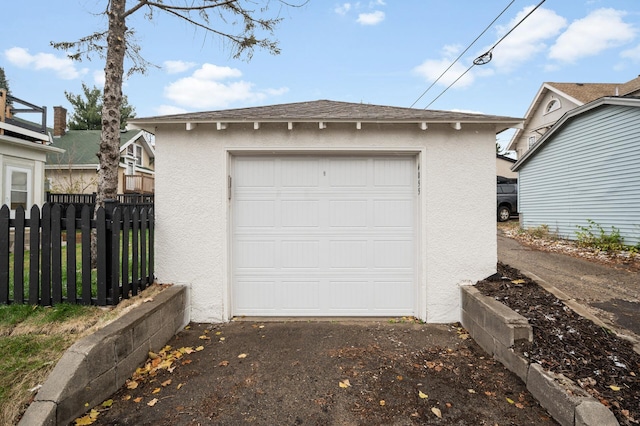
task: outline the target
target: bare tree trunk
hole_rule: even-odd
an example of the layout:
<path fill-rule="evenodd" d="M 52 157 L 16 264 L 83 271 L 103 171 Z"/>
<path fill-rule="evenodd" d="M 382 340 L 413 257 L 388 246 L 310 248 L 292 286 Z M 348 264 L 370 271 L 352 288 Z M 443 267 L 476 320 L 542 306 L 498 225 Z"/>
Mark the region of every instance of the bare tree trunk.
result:
<path fill-rule="evenodd" d="M 126 30 L 125 15 L 126 0 L 110 0 L 107 13 L 109 25 L 107 40 L 107 50 L 105 70 L 105 83 L 103 96 L 101 141 L 98 155 L 100 162 L 100 167 L 98 171 L 98 178 L 96 202 L 96 210 L 104 204 L 104 199 L 115 199 L 117 195 L 120 139 L 120 107 L 122 99 L 122 89 L 124 70 L 124 60 L 126 52 L 125 37 Z M 92 237 L 92 260 L 96 261 L 97 249 L 95 242 L 95 235 Z"/>

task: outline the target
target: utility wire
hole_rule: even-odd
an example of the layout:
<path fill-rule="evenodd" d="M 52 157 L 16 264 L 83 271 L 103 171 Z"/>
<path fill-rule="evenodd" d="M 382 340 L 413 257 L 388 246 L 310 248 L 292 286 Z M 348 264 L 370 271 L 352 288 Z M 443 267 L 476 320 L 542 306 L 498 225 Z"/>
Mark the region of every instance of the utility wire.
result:
<path fill-rule="evenodd" d="M 473 41 L 448 67 L 445 71 L 441 73 L 439 77 L 413 102 L 410 107 L 411 108 L 437 83 L 467 51 L 488 31 L 491 27 L 507 10 L 516 0 L 512 0 L 496 18 L 476 37 Z"/>
<path fill-rule="evenodd" d="M 434 99 L 426 106 L 423 108 L 426 109 L 434 103 L 438 99 L 458 81 L 468 72 L 476 65 L 482 65 L 486 64 L 491 61 L 492 57 L 492 51 L 510 34 L 530 16 L 534 12 L 547 0 L 542 0 L 510 30 L 495 43 L 488 51 L 474 59 L 472 65 L 452 83 L 446 88 Z"/>

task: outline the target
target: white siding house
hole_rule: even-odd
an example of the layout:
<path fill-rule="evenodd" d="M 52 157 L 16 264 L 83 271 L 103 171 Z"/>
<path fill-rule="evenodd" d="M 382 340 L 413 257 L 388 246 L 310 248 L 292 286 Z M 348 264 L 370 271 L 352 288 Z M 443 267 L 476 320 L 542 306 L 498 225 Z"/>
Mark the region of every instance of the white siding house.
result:
<path fill-rule="evenodd" d="M 495 133 L 522 122 L 514 118 L 326 101 L 316 101 L 270 106 L 135 119 L 130 123 L 156 134 L 156 271 L 159 282 L 184 284 L 191 287 L 191 320 L 210 322 L 226 321 L 235 316 L 415 316 L 430 322 L 459 321 L 459 283 L 478 280 L 495 273 L 497 261 L 495 227 Z"/>
<path fill-rule="evenodd" d="M 618 228 L 626 244 L 633 245 L 640 243 L 640 98 L 604 97 L 568 112 L 548 131 L 542 139 L 515 164 L 513 170 L 519 171 L 519 208 L 521 225 L 526 228 L 547 225 L 563 237 L 575 239 L 578 226 L 587 226 L 590 219 L 610 232 L 613 227 Z"/>

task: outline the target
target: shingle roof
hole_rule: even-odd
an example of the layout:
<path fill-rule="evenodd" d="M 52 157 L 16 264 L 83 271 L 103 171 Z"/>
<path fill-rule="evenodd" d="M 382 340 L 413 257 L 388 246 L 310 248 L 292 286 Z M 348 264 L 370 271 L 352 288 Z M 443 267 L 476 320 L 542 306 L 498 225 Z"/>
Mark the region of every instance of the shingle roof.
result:
<path fill-rule="evenodd" d="M 353 103 L 325 100 L 312 101 L 265 106 L 179 114 L 141 118 L 130 120 L 132 124 L 150 123 L 203 122 L 213 122 L 220 121 L 231 122 L 272 121 L 277 122 L 334 121 L 352 122 L 356 121 L 371 122 L 447 122 L 502 123 L 515 121 L 520 122 L 519 118 L 508 117 L 447 111 L 427 110 L 357 103 Z"/>
<path fill-rule="evenodd" d="M 599 98 L 606 96 L 624 96 L 632 94 L 640 89 L 640 76 L 625 83 L 562 83 L 548 82 L 547 84 L 583 103 L 587 103 Z"/>
<path fill-rule="evenodd" d="M 99 165 L 99 160 L 96 154 L 98 154 L 101 137 L 101 130 L 70 130 L 63 136 L 53 139 L 53 146 L 66 150 L 63 154 L 47 154 L 47 164 Z M 121 132 L 120 146 L 127 142 L 139 132 L 139 130 Z"/>

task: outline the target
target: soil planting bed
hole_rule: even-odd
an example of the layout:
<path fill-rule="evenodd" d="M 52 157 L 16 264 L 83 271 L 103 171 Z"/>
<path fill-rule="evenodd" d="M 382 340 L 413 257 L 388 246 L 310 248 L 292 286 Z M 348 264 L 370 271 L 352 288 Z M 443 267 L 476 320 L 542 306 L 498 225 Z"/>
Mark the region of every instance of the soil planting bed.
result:
<path fill-rule="evenodd" d="M 621 425 L 640 425 L 640 355 L 634 352 L 632 344 L 577 314 L 529 278 L 507 265 L 498 264 L 498 275 L 478 283 L 476 287 L 485 295 L 499 301 L 526 318 L 533 328 L 533 342 L 520 345 L 515 350 L 532 362 L 538 363 L 548 370 L 565 375 L 602 403 L 611 409 Z"/>

